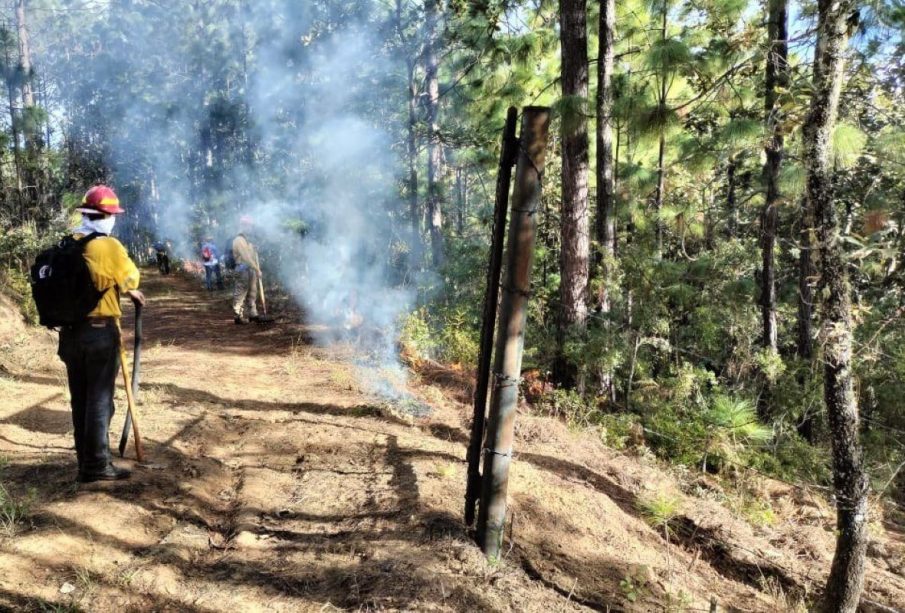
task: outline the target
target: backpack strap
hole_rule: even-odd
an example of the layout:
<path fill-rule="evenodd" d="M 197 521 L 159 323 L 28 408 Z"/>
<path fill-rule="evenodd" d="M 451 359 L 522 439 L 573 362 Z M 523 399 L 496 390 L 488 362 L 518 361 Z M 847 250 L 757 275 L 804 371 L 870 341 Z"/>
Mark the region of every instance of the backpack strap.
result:
<path fill-rule="evenodd" d="M 79 245 L 85 245 L 92 240 L 99 237 L 106 236 L 108 235 L 98 232 L 94 232 L 87 235 L 77 240 Z"/>
<path fill-rule="evenodd" d="M 84 249 L 84 248 L 88 243 L 96 238 L 109 236 L 105 234 L 100 232 L 93 232 L 87 235 L 76 241 L 78 245 Z M 110 288 L 108 287 L 107 289 L 103 290 L 102 295 L 105 295 Z M 115 285 L 112 287 L 116 287 L 118 294 L 120 289 Z"/>

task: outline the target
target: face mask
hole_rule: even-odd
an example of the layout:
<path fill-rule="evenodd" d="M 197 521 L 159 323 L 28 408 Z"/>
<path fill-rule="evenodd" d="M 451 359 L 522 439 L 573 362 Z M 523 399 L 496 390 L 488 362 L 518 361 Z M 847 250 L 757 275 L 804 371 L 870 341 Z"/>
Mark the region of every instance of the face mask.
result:
<path fill-rule="evenodd" d="M 112 233 L 115 223 L 116 217 L 111 215 L 105 218 L 98 220 L 94 223 L 97 231 L 109 235 Z"/>
<path fill-rule="evenodd" d="M 96 232 L 108 235 L 111 234 L 115 224 L 116 218 L 111 215 L 101 219 L 96 220 L 92 220 L 83 215 L 81 225 L 81 227 L 75 232 L 83 234 L 90 234 Z"/>

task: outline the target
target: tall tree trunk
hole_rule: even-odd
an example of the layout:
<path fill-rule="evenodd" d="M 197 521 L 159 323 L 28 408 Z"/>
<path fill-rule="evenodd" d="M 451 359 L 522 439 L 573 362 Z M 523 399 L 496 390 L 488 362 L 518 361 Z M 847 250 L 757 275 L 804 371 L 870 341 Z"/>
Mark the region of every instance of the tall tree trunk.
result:
<path fill-rule="evenodd" d="M 813 314 L 813 285 L 816 274 L 816 268 L 814 264 L 814 216 L 813 211 L 805 197 L 801 204 L 801 219 L 799 237 L 798 288 L 797 351 L 798 357 L 807 362 L 811 361 L 814 355 L 812 326 Z M 814 443 L 813 419 L 806 415 L 798 431 L 809 441 Z M 801 385 L 806 382 L 802 378 Z"/>
<path fill-rule="evenodd" d="M 615 133 L 615 145 L 613 161 L 613 184 L 612 216 L 613 220 L 611 240 L 614 258 L 616 257 L 619 251 L 617 224 L 618 212 L 616 196 L 616 191 L 619 180 L 618 169 L 622 145 L 623 131 L 622 127 L 617 121 Z"/>
<path fill-rule="evenodd" d="M 405 34 L 402 13 L 402 0 L 396 0 L 396 24 L 399 40 L 404 49 L 406 56 L 406 74 L 408 119 L 406 127 L 406 148 L 408 171 L 406 186 L 412 235 L 412 240 L 420 244 L 421 230 L 421 213 L 418 203 L 418 184 L 417 161 L 418 156 L 416 131 L 417 125 L 418 86 L 415 80 L 416 63 L 411 56 L 412 51 L 409 47 L 409 41 Z"/>
<path fill-rule="evenodd" d="M 655 211 L 655 256 L 658 260 L 662 258 L 663 248 L 663 238 L 664 230 L 661 216 L 665 193 L 665 158 L 666 140 L 665 127 L 661 126 L 659 134 L 657 176 L 657 182 L 654 207 Z M 660 76 L 659 105 L 661 112 L 665 113 L 666 109 L 668 89 L 666 69 Z M 661 31 L 661 40 L 665 41 L 667 37 L 669 4 L 666 0 L 662 0 Z"/>
<path fill-rule="evenodd" d="M 467 224 L 469 208 L 469 174 L 467 168 L 461 168 L 462 176 L 462 186 L 461 207 L 463 223 Z"/>
<path fill-rule="evenodd" d="M 610 285 L 612 277 L 609 270 L 615 257 L 615 182 L 613 128 L 613 103 L 612 80 L 614 69 L 615 25 L 615 0 L 601 0 L 599 21 L 599 37 L 597 70 L 598 86 L 596 100 L 596 110 L 597 122 L 596 131 L 597 147 L 596 151 L 597 173 L 597 210 L 595 232 L 598 245 L 595 266 L 601 275 L 598 302 L 599 312 L 605 316 L 610 313 Z M 603 396 L 613 397 L 612 372 L 603 369 L 600 373 L 600 390 Z"/>
<path fill-rule="evenodd" d="M 409 90 L 407 134 L 407 153 L 409 170 L 407 184 L 413 240 L 420 242 L 422 230 L 422 213 L 419 206 L 418 191 L 418 177 L 417 164 L 418 160 L 417 131 L 417 106 L 418 88 L 415 78 L 415 62 L 408 58 L 407 63 L 408 86 Z"/>
<path fill-rule="evenodd" d="M 428 0 L 425 6 L 426 16 L 427 38 L 425 57 L 425 78 L 427 90 L 426 108 L 428 132 L 428 165 L 427 180 L 428 196 L 427 201 L 429 227 L 433 264 L 436 269 L 444 264 L 444 250 L 442 230 L 443 221 L 442 212 L 442 198 L 440 182 L 442 160 L 439 124 L 439 62 L 437 54 L 440 22 L 440 0 Z"/>
<path fill-rule="evenodd" d="M 39 139 L 31 112 L 35 105 L 32 77 L 32 69 L 31 54 L 26 19 L 26 0 L 16 0 L 16 21 L 19 52 L 19 69 L 22 79 L 20 88 L 22 104 L 20 117 L 26 119 L 22 123 L 22 131 L 26 156 L 26 162 L 23 169 L 22 177 L 25 189 L 24 198 L 29 211 L 34 211 L 32 204 L 37 202 L 41 191 L 38 185 L 40 174 L 37 167 L 36 153 Z M 29 190 L 33 190 L 33 197 L 29 196 Z M 23 210 L 23 217 L 27 211 Z"/>
<path fill-rule="evenodd" d="M 663 235 L 664 233 L 662 216 L 662 211 L 665 189 L 665 154 L 666 144 L 665 133 L 661 130 L 658 147 L 658 159 L 657 182 L 655 197 L 655 256 L 658 260 L 662 258 L 663 250 Z"/>
<path fill-rule="evenodd" d="M 812 322 L 813 292 L 812 283 L 816 272 L 813 260 L 813 234 L 814 228 L 813 215 L 809 212 L 802 220 L 802 228 L 800 233 L 799 276 L 797 351 L 799 357 L 810 360 L 813 356 Z"/>
<path fill-rule="evenodd" d="M 41 82 L 41 104 L 46 112 L 46 118 L 44 126 L 45 131 L 44 140 L 45 138 L 44 146 L 50 148 L 51 144 L 52 130 L 50 118 L 50 103 L 46 78 L 42 73 Z"/>
<path fill-rule="evenodd" d="M 834 485 L 837 502 L 837 544 L 821 610 L 828 612 L 856 612 L 863 585 L 867 539 L 867 499 L 868 485 L 858 433 L 858 409 L 853 387 L 851 298 L 846 255 L 839 237 L 840 227 L 835 207 L 831 163 L 831 138 L 837 113 L 843 77 L 844 59 L 848 36 L 847 23 L 855 8 L 855 0 L 819 0 L 817 33 L 811 106 L 804 128 L 804 157 L 807 168 L 807 188 L 808 202 L 814 213 L 821 254 L 821 287 L 822 333 L 824 356 L 824 394 L 832 441 Z"/>
<path fill-rule="evenodd" d="M 464 234 L 465 211 L 464 180 L 464 169 L 458 166 L 455 171 L 456 189 L 456 227 L 457 233 L 460 237 Z"/>
<path fill-rule="evenodd" d="M 727 234 L 730 239 L 737 238 L 738 216 L 738 212 L 736 190 L 737 184 L 736 175 L 738 163 L 734 155 L 729 158 L 727 169 L 727 187 L 726 202 L 728 222 L 727 225 Z"/>
<path fill-rule="evenodd" d="M 562 153 L 562 205 L 560 262 L 561 274 L 561 306 L 558 331 L 560 344 L 555 377 L 564 386 L 574 386 L 577 381 L 577 369 L 564 358 L 563 351 L 566 338 L 570 331 L 582 331 L 586 325 L 589 264 L 588 138 L 585 102 L 587 98 L 589 77 L 587 47 L 586 0 L 560 0 L 561 76 L 563 96 L 578 101 L 570 107 L 574 110 L 563 120 Z"/>
<path fill-rule="evenodd" d="M 32 65 L 29 39 L 26 20 L 26 0 L 17 0 L 16 9 L 16 18 L 19 52 L 19 65 L 22 75 L 21 93 L 24 111 L 27 113 L 35 104 L 32 82 Z M 34 136 L 33 131 L 26 123 L 25 135 L 26 149 L 34 148 Z"/>
<path fill-rule="evenodd" d="M 778 89 L 787 89 L 789 84 L 787 29 L 787 0 L 768 0 L 768 44 L 765 78 L 765 121 L 768 140 L 765 146 L 766 159 L 763 170 L 763 178 L 765 185 L 765 201 L 761 217 L 761 235 L 762 265 L 760 302 L 762 319 L 762 346 L 775 353 L 778 349 L 778 339 L 776 315 L 776 290 L 774 253 L 778 220 L 778 209 L 781 199 L 779 188 L 780 171 L 783 155 L 782 111 L 777 102 L 779 96 Z M 767 418 L 769 409 L 769 390 L 759 405 L 761 417 Z"/>
<path fill-rule="evenodd" d="M 602 0 L 599 21 L 598 84 L 596 104 L 597 128 L 596 132 L 597 146 L 596 156 L 597 192 L 597 212 L 595 228 L 596 240 L 600 246 L 594 262 L 598 267 L 614 256 L 615 250 L 615 225 L 614 162 L 612 116 L 613 106 L 612 78 L 614 70 L 614 52 L 615 0 Z M 599 306 L 603 312 L 608 312 L 609 306 L 607 287 L 608 278 L 604 269 Z"/>
<path fill-rule="evenodd" d="M 14 86 L 11 77 L 7 76 L 6 81 L 8 97 L 8 105 L 10 117 L 14 162 L 16 178 L 16 200 L 18 208 L 17 216 L 21 219 L 24 214 L 23 193 L 23 174 L 18 126 L 19 125 L 16 110 L 16 98 Z M 11 66 L 10 50 L 8 46 L 5 46 L 5 65 L 8 70 Z"/>

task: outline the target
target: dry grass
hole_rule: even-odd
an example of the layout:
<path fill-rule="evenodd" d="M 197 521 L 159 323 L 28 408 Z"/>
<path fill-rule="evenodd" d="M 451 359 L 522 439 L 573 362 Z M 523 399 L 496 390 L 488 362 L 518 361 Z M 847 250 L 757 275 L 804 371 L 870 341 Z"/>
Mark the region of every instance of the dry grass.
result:
<path fill-rule="evenodd" d="M 706 610 L 711 595 L 717 595 L 721 609 L 766 612 L 803 609 L 793 592 L 747 576 L 740 547 L 765 553 L 756 562 L 790 567 L 808 560 L 817 577 L 832 547 L 831 516 L 796 517 L 799 493 L 770 484 L 752 489 L 751 499 L 769 499 L 778 521 L 757 531 L 726 503 L 737 494 L 726 484 L 668 471 L 645 450 L 621 453 L 605 447 L 598 432 L 569 429 L 563 422 L 519 411 L 509 492 L 511 509 L 502 559 L 488 564 L 461 522 L 470 397 L 460 371 L 445 372 L 434 363 L 428 376 L 390 380 L 381 372 L 375 377 L 405 401 L 379 401 L 357 370 L 360 358 L 348 347 L 324 349 L 304 346 L 309 330 L 283 323 L 270 328 L 234 327 L 225 303 L 209 303 L 204 326 L 183 327 L 196 312 L 185 307 L 211 299 L 177 276 L 162 279 L 151 274 L 147 288 L 162 319 L 146 318 L 147 361 L 140 398 L 149 465 L 137 467 L 132 482 L 74 489 L 71 434 L 59 409 L 60 401 L 21 416 L 38 399 L 58 392 L 60 369 L 51 343 L 34 344 L 48 366 L 32 381 L 1 376 L 0 451 L 8 455 L 16 493 L 32 482 L 36 488 L 33 529 L 0 542 L 0 604 L 31 602 L 90 610 L 325 610 L 554 611 L 620 609 L 628 612 Z M 870 567 L 875 586 L 882 581 L 884 603 L 905 594 L 905 580 L 897 573 Z M 725 551 L 719 556 L 692 533 L 720 538 Z M 884 534 L 890 568 L 896 558 L 891 524 Z M 66 579 L 77 588 L 69 598 L 58 591 Z M 214 376 L 198 376 L 200 361 Z M 430 400 L 432 412 L 413 417 Z"/>

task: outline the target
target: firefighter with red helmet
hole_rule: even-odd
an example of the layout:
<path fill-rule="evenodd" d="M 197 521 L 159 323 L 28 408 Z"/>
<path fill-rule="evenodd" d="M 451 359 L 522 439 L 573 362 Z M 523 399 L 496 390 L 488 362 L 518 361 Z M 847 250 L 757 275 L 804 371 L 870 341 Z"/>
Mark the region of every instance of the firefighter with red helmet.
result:
<path fill-rule="evenodd" d="M 61 327 L 58 355 L 66 365 L 71 402 L 75 444 L 78 463 L 78 481 L 84 482 L 129 478 L 130 471 L 113 466 L 110 459 L 108 432 L 114 410 L 113 399 L 116 375 L 119 368 L 119 320 L 122 314 L 119 297 L 124 293 L 137 303 L 144 304 L 145 298 L 139 290 L 139 272 L 123 245 L 111 235 L 118 215 L 124 212 L 114 191 L 107 186 L 99 185 L 87 191 L 78 210 L 81 214 L 80 225 L 72 231 L 75 238 L 91 237 L 83 249 L 94 288 L 103 293 L 97 305 L 81 323 Z"/>

